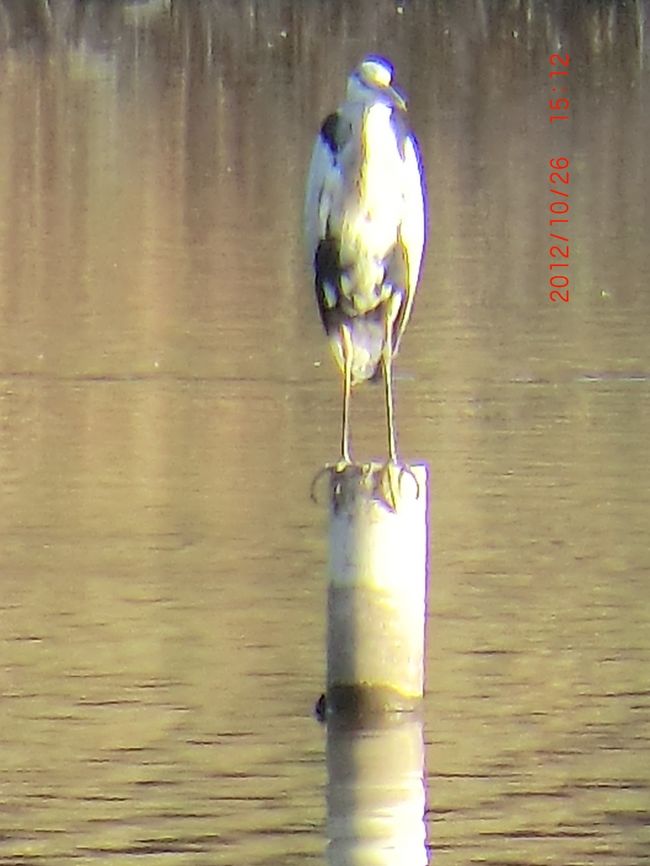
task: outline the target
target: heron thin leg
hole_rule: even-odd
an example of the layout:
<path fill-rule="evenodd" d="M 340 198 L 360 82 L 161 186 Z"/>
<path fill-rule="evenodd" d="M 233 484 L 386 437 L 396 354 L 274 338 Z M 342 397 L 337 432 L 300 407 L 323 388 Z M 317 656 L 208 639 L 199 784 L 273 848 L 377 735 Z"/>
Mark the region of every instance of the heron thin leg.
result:
<path fill-rule="evenodd" d="M 393 405 L 392 372 L 393 344 L 392 337 L 393 317 L 390 308 L 386 313 L 386 318 L 384 344 L 381 358 L 384 386 L 388 440 L 388 460 L 381 474 L 381 478 L 384 501 L 393 512 L 397 509 L 398 498 L 394 475 L 397 470 L 397 452 Z"/>
<path fill-rule="evenodd" d="M 381 358 L 385 390 L 385 396 L 388 438 L 388 461 L 382 473 L 382 482 L 384 493 L 384 500 L 390 509 L 396 511 L 398 502 L 398 491 L 401 495 L 402 477 L 406 474 L 410 475 L 415 483 L 417 499 L 420 492 L 418 480 L 410 467 L 406 464 L 401 464 L 397 457 L 396 434 L 394 419 L 394 413 L 392 379 L 392 370 L 393 350 L 392 335 L 393 317 L 389 314 L 386 320 L 386 326 L 385 341 Z"/>
<path fill-rule="evenodd" d="M 388 457 L 390 462 L 397 462 L 396 438 L 394 422 L 393 397 L 392 386 L 392 358 L 388 352 L 383 356 L 383 366 L 387 425 L 388 439 Z"/>
<path fill-rule="evenodd" d="M 351 384 L 352 344 L 349 329 L 343 325 L 340 330 L 344 364 L 343 391 L 342 423 L 341 442 L 341 459 L 343 463 L 350 464 L 351 462 L 349 450 L 349 416 Z"/>
<path fill-rule="evenodd" d="M 386 414 L 388 438 L 388 454 L 389 462 L 397 463 L 396 436 L 394 422 L 393 400 L 392 377 L 392 323 L 389 315 L 387 317 L 385 342 L 382 357 L 383 375 L 385 391 L 385 396 Z"/>
<path fill-rule="evenodd" d="M 392 377 L 392 358 L 391 345 L 388 341 L 382 355 L 382 366 L 384 383 L 388 440 L 388 460 L 380 475 L 381 481 L 381 494 L 388 507 L 393 511 L 397 509 L 398 495 L 394 477 L 397 471 L 396 440 L 395 434 L 393 410 Z M 386 331 L 391 331 L 389 326 Z"/>
<path fill-rule="evenodd" d="M 344 364 L 343 387 L 342 424 L 341 433 L 341 456 L 339 461 L 335 463 L 328 463 L 315 475 L 311 485 L 311 499 L 317 503 L 316 489 L 321 477 L 329 476 L 331 485 L 337 475 L 343 473 L 352 466 L 349 448 L 349 416 L 351 385 L 352 357 L 352 342 L 349 328 L 342 324 L 339 331 Z"/>

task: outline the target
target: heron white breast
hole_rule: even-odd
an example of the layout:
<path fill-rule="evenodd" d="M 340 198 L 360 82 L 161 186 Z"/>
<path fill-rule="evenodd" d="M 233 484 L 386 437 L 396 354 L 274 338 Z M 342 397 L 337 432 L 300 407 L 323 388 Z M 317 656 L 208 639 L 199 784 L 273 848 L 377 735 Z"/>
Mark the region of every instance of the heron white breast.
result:
<path fill-rule="evenodd" d="M 355 246 L 358 254 L 362 249 L 365 255 L 381 261 L 395 244 L 403 210 L 403 194 L 401 188 L 402 164 L 398 143 L 390 120 L 391 108 L 383 103 L 376 103 L 363 112 L 360 131 L 360 158 L 357 177 L 350 179 L 356 200 L 355 207 L 348 209 L 349 218 L 344 230 L 346 245 Z"/>

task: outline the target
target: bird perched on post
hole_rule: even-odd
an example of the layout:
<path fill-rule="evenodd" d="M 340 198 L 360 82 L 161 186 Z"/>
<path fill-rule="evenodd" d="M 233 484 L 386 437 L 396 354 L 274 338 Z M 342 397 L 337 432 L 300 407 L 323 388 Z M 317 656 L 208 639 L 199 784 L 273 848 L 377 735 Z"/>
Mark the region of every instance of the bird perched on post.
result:
<path fill-rule="evenodd" d="M 316 296 L 322 322 L 336 360 L 343 373 L 343 402 L 340 462 L 331 467 L 340 472 L 351 463 L 349 444 L 349 411 L 351 386 L 383 375 L 388 436 L 388 463 L 397 464 L 397 448 L 393 413 L 392 362 L 409 319 L 423 255 L 425 239 L 424 185 L 418 144 L 407 123 L 405 99 L 393 84 L 393 66 L 380 56 L 367 56 L 348 78 L 346 98 L 337 111 L 325 118 L 314 146 L 308 177 L 305 204 L 306 238 L 314 274 Z"/>

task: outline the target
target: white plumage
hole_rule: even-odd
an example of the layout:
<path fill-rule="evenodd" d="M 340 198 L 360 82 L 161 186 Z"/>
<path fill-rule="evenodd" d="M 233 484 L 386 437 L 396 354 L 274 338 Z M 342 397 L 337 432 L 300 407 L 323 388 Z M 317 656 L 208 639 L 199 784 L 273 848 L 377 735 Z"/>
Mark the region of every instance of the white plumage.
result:
<path fill-rule="evenodd" d="M 407 126 L 405 100 L 392 83 L 393 69 L 386 59 L 369 55 L 349 77 L 345 102 L 324 121 L 314 146 L 308 178 L 305 205 L 306 237 L 320 314 L 335 357 L 344 374 L 344 386 L 341 463 L 350 463 L 348 436 L 350 386 L 383 373 L 387 416 L 389 461 L 397 461 L 393 418 L 391 365 L 411 311 L 425 243 L 425 205 L 421 162 L 417 141 Z"/>

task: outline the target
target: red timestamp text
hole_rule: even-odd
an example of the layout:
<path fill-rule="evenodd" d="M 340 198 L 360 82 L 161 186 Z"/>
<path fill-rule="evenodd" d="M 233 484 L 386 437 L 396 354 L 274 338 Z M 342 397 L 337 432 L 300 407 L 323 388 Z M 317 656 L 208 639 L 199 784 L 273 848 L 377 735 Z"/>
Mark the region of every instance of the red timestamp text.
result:
<path fill-rule="evenodd" d="M 569 119 L 570 101 L 568 94 L 570 54 L 550 54 L 549 61 L 551 68 L 549 75 L 552 83 L 551 90 L 551 97 L 548 101 L 549 112 L 549 120 L 551 124 L 557 121 L 564 121 Z"/>
<path fill-rule="evenodd" d="M 549 203 L 549 239 L 562 242 L 549 246 L 549 270 L 551 274 L 549 278 L 549 301 L 554 302 L 561 301 L 568 304 L 570 297 L 570 280 L 568 274 L 570 258 L 569 231 L 569 220 L 570 206 L 569 202 L 570 174 L 569 170 L 570 160 L 565 157 L 556 157 L 549 160 L 550 171 L 549 176 L 550 192 L 555 198 Z"/>

